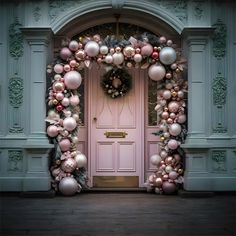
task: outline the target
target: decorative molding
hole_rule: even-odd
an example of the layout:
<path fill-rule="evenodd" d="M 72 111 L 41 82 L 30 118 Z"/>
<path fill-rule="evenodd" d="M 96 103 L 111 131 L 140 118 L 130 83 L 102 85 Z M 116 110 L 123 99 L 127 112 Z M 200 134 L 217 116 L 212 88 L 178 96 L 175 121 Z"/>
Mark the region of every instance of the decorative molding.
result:
<path fill-rule="evenodd" d="M 203 17 L 203 9 L 202 5 L 203 7 L 203 2 L 201 1 L 197 1 L 195 2 L 194 13 L 195 17 L 199 20 Z"/>
<path fill-rule="evenodd" d="M 220 150 L 215 150 L 213 151 L 212 152 L 212 171 L 215 172 L 223 172 L 227 171 L 226 162 L 226 151 Z"/>
<path fill-rule="evenodd" d="M 17 172 L 22 172 L 23 170 L 23 154 L 22 150 L 8 150 L 8 171 Z"/>
<path fill-rule="evenodd" d="M 36 5 L 33 10 L 33 13 L 34 19 L 37 23 L 39 21 L 42 15 L 41 10 L 41 8 L 40 7 Z"/>
<path fill-rule="evenodd" d="M 224 105 L 226 104 L 227 90 L 227 82 L 225 78 L 220 74 L 222 73 L 218 73 L 216 77 L 213 81 L 212 87 L 213 91 L 213 104 L 216 105 Z"/>
<path fill-rule="evenodd" d="M 226 44 L 227 30 L 226 25 L 221 21 L 223 20 L 218 19 L 216 23 L 212 26 L 216 28 L 215 29 L 213 36 L 213 54 L 217 59 L 221 59 L 225 56 L 226 52 Z"/>
<path fill-rule="evenodd" d="M 20 27 L 23 26 L 19 23 L 18 18 L 15 18 L 13 23 L 9 26 L 9 52 L 12 57 L 16 59 L 19 59 L 19 57 L 23 56 L 23 36 L 21 30 L 20 32 Z"/>
<path fill-rule="evenodd" d="M 117 9 L 122 9 L 124 5 L 125 1 L 126 0 L 114 0 L 110 1 L 112 2 L 112 8 Z"/>
<path fill-rule="evenodd" d="M 14 78 L 10 78 L 8 88 L 9 95 L 9 99 L 10 105 L 14 107 L 14 108 L 18 108 L 22 105 L 23 101 L 23 80 L 19 77 L 12 77 Z"/>

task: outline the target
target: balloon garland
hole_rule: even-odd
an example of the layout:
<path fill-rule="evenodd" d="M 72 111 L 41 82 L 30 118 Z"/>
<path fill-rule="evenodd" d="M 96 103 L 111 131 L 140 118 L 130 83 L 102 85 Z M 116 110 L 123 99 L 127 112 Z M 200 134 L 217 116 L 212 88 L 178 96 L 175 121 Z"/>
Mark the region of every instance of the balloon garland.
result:
<path fill-rule="evenodd" d="M 83 80 L 80 71 L 96 62 L 99 66 L 114 67 L 104 74 L 101 84 L 105 92 L 112 98 L 123 96 L 128 92 L 131 87 L 131 76 L 122 68 L 125 66 L 129 68 L 133 67 L 144 69 L 148 68 L 148 74 L 150 79 L 158 81 L 159 85 L 156 110 L 159 117 L 159 132 L 154 134 L 160 136 L 160 153 L 151 156 L 151 163 L 157 167 L 157 171 L 150 175 L 146 183 L 148 190 L 154 190 L 158 193 L 173 193 L 183 181 L 183 153 L 179 145 L 184 141 L 186 130 L 185 124 L 186 120 L 186 114 L 185 93 L 187 90 L 187 83 L 182 77 L 181 73 L 183 70 L 183 61 L 171 40 L 167 40 L 163 36 L 159 38 L 154 35 L 145 33 L 137 38 L 130 37 L 128 41 L 124 39 L 118 40 L 112 36 L 108 36 L 103 40 L 98 34 L 91 37 L 81 37 L 77 40 L 65 41 L 57 59 L 52 65 L 48 65 L 47 71 L 51 79 L 51 86 L 49 90 L 47 103 L 49 108 L 47 115 L 46 122 L 48 122 L 47 133 L 48 137 L 55 145 L 54 152 L 52 152 L 52 159 L 51 172 L 53 179 L 53 187 L 58 191 L 65 195 L 72 195 L 87 187 L 88 180 L 85 168 L 87 163 L 86 156 L 78 150 L 78 133 L 80 121 L 79 114 L 79 98 L 78 89 Z"/>
<path fill-rule="evenodd" d="M 104 91 L 109 97 L 114 98 L 122 97 L 126 95 L 126 93 L 128 93 L 131 88 L 132 84 L 132 79 L 129 73 L 124 69 L 118 68 L 114 68 L 105 73 L 101 82 L 101 85 Z"/>

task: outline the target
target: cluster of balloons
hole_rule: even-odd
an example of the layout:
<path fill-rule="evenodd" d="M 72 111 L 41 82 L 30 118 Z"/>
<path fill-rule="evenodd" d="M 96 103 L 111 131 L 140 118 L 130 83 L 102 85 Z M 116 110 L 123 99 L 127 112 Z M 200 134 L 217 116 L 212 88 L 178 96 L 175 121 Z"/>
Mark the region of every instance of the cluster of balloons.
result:
<path fill-rule="evenodd" d="M 77 90 L 81 84 L 82 80 L 81 74 L 77 71 L 72 69 L 69 65 L 55 64 L 50 72 L 53 74 L 52 83 L 51 87 L 49 88 L 48 103 L 50 109 L 48 112 L 46 120 L 49 124 L 47 128 L 47 134 L 54 142 L 59 150 L 59 158 L 55 159 L 51 168 L 51 173 L 54 178 L 54 185 L 55 189 L 60 191 L 63 195 L 72 195 L 80 191 L 82 187 L 76 180 L 74 176 L 75 173 L 80 171 L 80 168 L 86 167 L 87 163 L 87 157 L 78 150 L 78 128 L 80 120 L 79 117 L 79 107 L 80 99 Z"/>
<path fill-rule="evenodd" d="M 171 78 L 163 81 L 163 88 L 158 91 L 157 100 L 157 104 L 155 108 L 158 116 L 158 134 L 160 138 L 159 147 L 159 152 L 151 156 L 150 159 L 151 164 L 157 167 L 157 171 L 149 176 L 146 183 L 148 192 L 153 190 L 157 193 L 171 194 L 176 192 L 183 182 L 183 173 L 184 171 L 182 151 L 180 145 L 184 140 L 186 133 L 186 105 L 185 101 L 187 89 L 187 81 L 184 80 L 179 72 L 178 73 L 174 72 Z M 176 65 L 172 64 L 170 69 L 175 69 Z"/>

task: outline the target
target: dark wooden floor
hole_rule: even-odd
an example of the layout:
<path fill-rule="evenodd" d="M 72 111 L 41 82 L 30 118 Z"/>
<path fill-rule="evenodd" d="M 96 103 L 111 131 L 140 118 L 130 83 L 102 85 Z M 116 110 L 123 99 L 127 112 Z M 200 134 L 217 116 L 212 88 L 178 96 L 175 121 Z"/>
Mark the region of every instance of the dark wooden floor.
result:
<path fill-rule="evenodd" d="M 37 198 L 21 198 L 17 196 L 5 196 L 1 197 L 1 231 L 0 235 L 9 236 L 60 236 L 64 235 L 77 236 L 123 236 L 127 235 L 142 236 L 212 236 L 236 236 L 236 195 L 217 195 L 213 197 L 203 198 L 183 198 L 179 196 L 161 196 L 153 194 L 143 193 L 84 193 L 71 197 L 57 197 L 49 199 Z"/>

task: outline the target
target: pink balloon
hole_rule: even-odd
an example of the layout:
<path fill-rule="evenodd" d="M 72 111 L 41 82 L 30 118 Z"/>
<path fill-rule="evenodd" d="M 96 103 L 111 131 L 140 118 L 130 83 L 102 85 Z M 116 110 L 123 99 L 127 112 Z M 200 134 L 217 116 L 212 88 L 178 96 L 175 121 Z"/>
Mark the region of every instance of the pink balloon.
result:
<path fill-rule="evenodd" d="M 60 53 L 60 57 L 64 60 L 67 60 L 70 56 L 71 58 L 72 52 L 68 49 L 70 48 L 65 47 L 61 49 Z"/>
<path fill-rule="evenodd" d="M 69 151 L 70 149 L 71 143 L 69 139 L 62 139 L 59 143 L 59 144 L 61 151 L 66 152 L 64 151 Z"/>
<path fill-rule="evenodd" d="M 170 149 L 174 150 L 178 148 L 178 143 L 175 139 L 171 139 L 167 142 L 169 143 L 167 144 Z"/>
<path fill-rule="evenodd" d="M 55 125 L 51 125 L 49 126 L 48 126 L 47 130 L 47 134 L 51 137 L 56 137 L 58 134 L 58 129 Z"/>
<path fill-rule="evenodd" d="M 173 194 L 177 189 L 176 185 L 174 184 L 176 183 L 171 183 L 167 181 L 166 181 L 164 182 L 163 183 L 162 188 L 165 194 Z"/>

